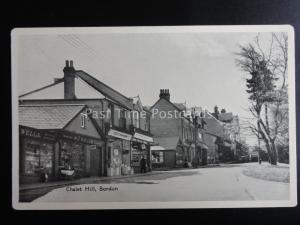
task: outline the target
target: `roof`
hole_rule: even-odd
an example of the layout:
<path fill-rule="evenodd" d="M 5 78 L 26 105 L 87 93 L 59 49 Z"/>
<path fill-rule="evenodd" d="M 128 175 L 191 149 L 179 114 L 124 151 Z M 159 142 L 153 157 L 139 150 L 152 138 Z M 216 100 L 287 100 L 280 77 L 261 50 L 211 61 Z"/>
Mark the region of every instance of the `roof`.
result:
<path fill-rule="evenodd" d="M 85 108 L 85 105 L 79 104 L 55 104 L 51 105 L 19 105 L 19 125 L 25 126 L 38 129 L 62 129 L 76 116 Z"/>
<path fill-rule="evenodd" d="M 218 115 L 218 119 L 221 121 L 225 121 L 223 122 L 227 121 L 231 121 L 233 118 L 233 113 L 231 112 L 229 113 L 221 113 Z"/>
<path fill-rule="evenodd" d="M 76 75 L 92 87 L 98 91 L 105 96 L 114 101 L 129 109 L 133 110 L 133 104 L 132 99 L 129 98 L 123 95 L 97 79 L 85 72 L 81 70 L 77 70 L 76 73 Z"/>
<path fill-rule="evenodd" d="M 177 137 L 160 137 L 154 138 L 154 142 L 159 144 L 161 146 L 167 150 L 173 149 L 175 150 L 178 144 L 179 140 L 179 136 L 175 136 Z"/>
<path fill-rule="evenodd" d="M 207 133 L 220 137 L 223 137 L 224 132 L 223 123 L 215 118 L 214 116 L 209 113 L 210 112 L 205 111 L 205 115 L 203 119 L 204 120 L 206 124 L 205 129 Z"/>
<path fill-rule="evenodd" d="M 171 103 L 174 104 L 178 109 L 182 110 L 180 111 L 186 110 L 186 107 L 185 103 Z"/>

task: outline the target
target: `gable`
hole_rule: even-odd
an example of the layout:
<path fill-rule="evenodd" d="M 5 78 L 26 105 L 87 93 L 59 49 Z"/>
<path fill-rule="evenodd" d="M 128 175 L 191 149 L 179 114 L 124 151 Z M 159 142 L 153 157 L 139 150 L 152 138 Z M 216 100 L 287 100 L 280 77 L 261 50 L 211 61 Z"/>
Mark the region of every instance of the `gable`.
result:
<path fill-rule="evenodd" d="M 157 109 L 159 111 L 169 111 L 173 110 L 173 111 L 175 110 L 180 111 L 177 107 L 167 100 L 163 98 L 161 98 L 151 107 L 151 111 L 152 113 L 154 109 Z"/>
<path fill-rule="evenodd" d="M 98 139 L 101 138 L 98 132 L 93 123 L 92 119 L 88 117 L 85 117 L 85 128 L 81 127 L 81 118 L 82 114 L 80 113 L 63 129 L 65 130 L 79 134 L 84 135 Z"/>

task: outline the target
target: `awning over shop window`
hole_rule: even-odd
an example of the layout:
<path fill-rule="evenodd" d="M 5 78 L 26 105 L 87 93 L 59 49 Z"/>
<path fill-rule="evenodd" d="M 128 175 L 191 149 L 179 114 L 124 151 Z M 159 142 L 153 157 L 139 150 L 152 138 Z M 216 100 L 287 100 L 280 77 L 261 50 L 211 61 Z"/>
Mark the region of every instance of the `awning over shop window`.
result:
<path fill-rule="evenodd" d="M 133 136 L 134 138 L 142 140 L 148 142 L 152 143 L 153 142 L 153 138 L 150 136 L 149 136 L 135 132 Z"/>
<path fill-rule="evenodd" d="M 159 146 L 151 146 L 150 149 L 152 151 L 162 151 L 167 150 L 163 147 L 158 145 Z"/>
<path fill-rule="evenodd" d="M 132 135 L 119 131 L 112 129 L 110 129 L 108 133 L 108 135 L 114 137 L 129 141 L 132 139 Z"/>

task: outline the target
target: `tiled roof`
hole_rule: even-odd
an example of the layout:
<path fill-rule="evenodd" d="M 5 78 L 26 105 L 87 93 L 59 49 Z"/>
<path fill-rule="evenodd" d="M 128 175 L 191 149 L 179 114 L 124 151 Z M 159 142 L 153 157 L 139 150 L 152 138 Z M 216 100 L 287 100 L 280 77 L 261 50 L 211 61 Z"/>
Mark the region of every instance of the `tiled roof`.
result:
<path fill-rule="evenodd" d="M 85 72 L 80 70 L 76 70 L 76 75 L 92 87 L 108 98 L 118 103 L 127 108 L 132 110 L 133 108 L 133 103 L 131 99 L 123 95 L 97 79 Z"/>
<path fill-rule="evenodd" d="M 177 136 L 175 137 L 160 137 L 154 138 L 154 142 L 159 144 L 161 146 L 167 150 L 175 150 L 177 146 L 179 141 L 179 137 Z"/>
<path fill-rule="evenodd" d="M 205 128 L 206 132 L 214 135 L 219 137 L 223 137 L 224 133 L 223 123 L 215 118 L 212 114 L 208 113 L 208 111 L 205 111 L 205 117 L 202 119 L 204 120 L 206 124 Z"/>
<path fill-rule="evenodd" d="M 38 129 L 63 129 L 76 115 L 82 111 L 85 106 L 84 105 L 64 104 L 57 105 L 19 105 L 19 125 L 27 126 Z"/>
<path fill-rule="evenodd" d="M 176 107 L 182 111 L 186 109 L 186 107 L 185 103 L 173 103 Z"/>

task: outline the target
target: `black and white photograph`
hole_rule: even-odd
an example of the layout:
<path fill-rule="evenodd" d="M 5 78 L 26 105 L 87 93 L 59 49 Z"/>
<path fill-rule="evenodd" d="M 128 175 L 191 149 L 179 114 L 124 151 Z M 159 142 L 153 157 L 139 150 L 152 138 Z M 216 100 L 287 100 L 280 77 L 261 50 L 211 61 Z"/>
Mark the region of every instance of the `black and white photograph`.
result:
<path fill-rule="evenodd" d="M 12 56 L 12 121 L 13 207 L 20 210 L 33 209 L 106 209 L 191 208 L 276 207 L 292 207 L 297 205 L 295 90 L 295 48 L 293 27 L 288 25 L 194 26 L 51 28 L 16 28 L 11 32 Z"/>

